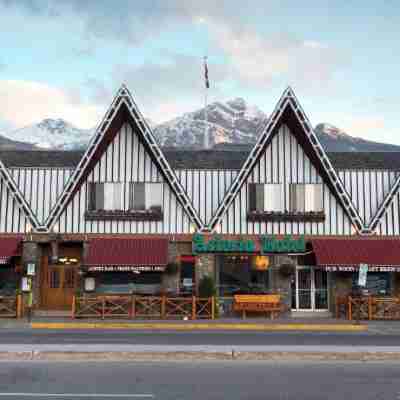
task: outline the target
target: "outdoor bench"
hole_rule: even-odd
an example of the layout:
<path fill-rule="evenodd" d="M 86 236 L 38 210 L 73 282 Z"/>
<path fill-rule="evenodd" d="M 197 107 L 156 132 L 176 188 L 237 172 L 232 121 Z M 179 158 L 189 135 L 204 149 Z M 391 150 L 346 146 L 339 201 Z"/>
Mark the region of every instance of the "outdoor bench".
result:
<path fill-rule="evenodd" d="M 241 312 L 242 314 L 242 318 L 245 319 L 246 317 L 246 312 L 259 312 L 267 314 L 269 313 L 272 320 L 279 315 L 282 310 L 283 312 L 283 307 L 281 303 L 281 295 L 270 295 L 234 295 L 234 303 L 233 307 L 234 311 Z"/>

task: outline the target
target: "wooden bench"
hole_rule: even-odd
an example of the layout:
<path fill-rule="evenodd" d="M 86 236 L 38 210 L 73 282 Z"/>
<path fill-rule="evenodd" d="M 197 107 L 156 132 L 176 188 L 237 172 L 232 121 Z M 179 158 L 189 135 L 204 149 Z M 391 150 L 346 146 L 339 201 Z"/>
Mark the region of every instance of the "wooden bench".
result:
<path fill-rule="evenodd" d="M 233 307 L 234 311 L 242 312 L 242 318 L 245 319 L 246 317 L 246 312 L 261 312 L 266 314 L 270 313 L 271 319 L 274 319 L 283 309 L 281 302 L 281 295 L 274 295 L 234 295 L 234 303 Z"/>

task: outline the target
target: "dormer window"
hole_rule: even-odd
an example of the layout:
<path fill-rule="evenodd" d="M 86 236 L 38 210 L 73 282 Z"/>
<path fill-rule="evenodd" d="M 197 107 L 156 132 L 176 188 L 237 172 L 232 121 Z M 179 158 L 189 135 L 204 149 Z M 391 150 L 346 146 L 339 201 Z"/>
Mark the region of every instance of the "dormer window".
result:
<path fill-rule="evenodd" d="M 88 189 L 88 210 L 86 213 L 86 219 L 105 219 L 122 220 L 126 219 L 143 220 L 162 220 L 163 188 L 163 183 L 137 182 L 118 183 L 110 182 L 95 183 L 90 183 Z"/>
<path fill-rule="evenodd" d="M 283 184 L 249 184 L 249 199 L 250 211 L 269 212 L 278 212 L 284 210 L 284 205 Z"/>

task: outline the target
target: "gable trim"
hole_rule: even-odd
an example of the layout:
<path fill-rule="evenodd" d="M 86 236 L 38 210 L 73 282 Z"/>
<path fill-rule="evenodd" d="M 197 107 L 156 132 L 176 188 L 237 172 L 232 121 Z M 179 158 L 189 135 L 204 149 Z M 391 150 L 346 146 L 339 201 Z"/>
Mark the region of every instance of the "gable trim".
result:
<path fill-rule="evenodd" d="M 353 225 L 359 233 L 369 233 L 363 223 L 358 211 L 354 206 L 349 196 L 331 163 L 314 132 L 309 121 L 301 107 L 292 89 L 289 86 L 283 93 L 257 141 L 246 160 L 241 169 L 205 230 L 212 231 L 226 213 L 254 168 L 262 153 L 266 148 L 272 138 L 282 119 L 284 113 L 289 107 L 295 115 L 297 121 L 300 125 L 306 137 L 314 155 L 319 163 L 319 167 L 325 175 L 322 177 L 325 182 L 327 177 L 329 182 L 326 182 L 350 219 Z"/>
<path fill-rule="evenodd" d="M 95 133 L 90 142 L 87 149 L 71 177 L 65 186 L 63 191 L 49 215 L 45 223 L 46 229 L 51 229 L 58 220 L 75 193 L 83 183 L 85 176 L 97 160 L 95 157 L 99 151 L 102 155 L 104 151 L 101 147 L 109 145 L 110 140 L 107 141 L 106 135 L 112 127 L 112 123 L 119 122 L 117 119 L 125 109 L 128 113 L 127 117 L 132 119 L 138 129 L 136 131 L 156 165 L 180 203 L 192 222 L 196 224 L 198 228 L 202 227 L 203 223 L 200 218 L 186 192 L 159 147 L 149 126 L 140 112 L 129 91 L 125 85 L 122 85 L 102 120 L 98 126 Z M 112 139 L 116 135 L 111 135 Z"/>
<path fill-rule="evenodd" d="M 400 174 L 396 179 L 391 188 L 389 192 L 384 199 L 374 216 L 370 221 L 371 221 L 368 227 L 368 228 L 372 234 L 375 230 L 378 224 L 391 206 L 394 200 L 400 189 Z"/>
<path fill-rule="evenodd" d="M 23 212 L 34 230 L 40 230 L 40 224 L 35 214 L 27 201 L 23 195 L 12 177 L 10 172 L 1 159 L 0 160 L 0 171 L 1 177 L 4 181 L 7 187 L 11 191 L 11 196 L 15 199 L 18 206 L 21 212 Z"/>

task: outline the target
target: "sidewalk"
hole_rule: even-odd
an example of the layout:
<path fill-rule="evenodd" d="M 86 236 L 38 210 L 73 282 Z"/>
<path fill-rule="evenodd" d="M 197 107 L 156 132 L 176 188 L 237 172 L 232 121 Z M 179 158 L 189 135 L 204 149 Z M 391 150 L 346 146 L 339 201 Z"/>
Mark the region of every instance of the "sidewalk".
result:
<path fill-rule="evenodd" d="M 273 320 L 260 318 L 256 318 L 243 320 L 239 319 L 197 320 L 193 321 L 173 320 L 137 320 L 117 319 L 107 320 L 103 321 L 99 319 L 79 319 L 48 317 L 33 317 L 31 324 L 26 320 L 4 319 L 0 320 L 0 328 L 22 329 L 26 328 L 39 329 L 117 329 L 172 331 L 213 331 L 217 330 L 226 331 L 299 331 L 322 332 L 366 332 L 368 327 L 366 323 L 356 324 L 352 321 L 338 320 L 331 318 L 282 318 Z"/>

